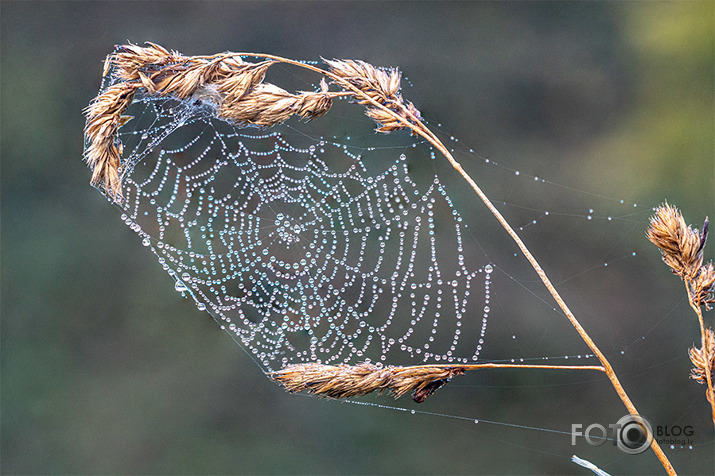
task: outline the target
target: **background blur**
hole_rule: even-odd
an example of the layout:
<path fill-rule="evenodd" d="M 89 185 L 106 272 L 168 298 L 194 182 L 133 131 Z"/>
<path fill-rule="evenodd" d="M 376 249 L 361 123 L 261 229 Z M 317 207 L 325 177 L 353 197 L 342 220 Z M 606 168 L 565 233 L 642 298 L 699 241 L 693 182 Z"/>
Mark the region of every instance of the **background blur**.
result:
<path fill-rule="evenodd" d="M 98 92 L 103 58 L 119 43 L 152 41 L 187 54 L 210 54 L 228 50 L 266 52 L 299 59 L 351 58 L 400 67 L 414 84 L 414 100 L 422 115 L 479 152 L 515 169 L 587 191 L 652 207 L 666 199 L 682 208 L 688 221 L 698 225 L 706 215 L 715 216 L 714 85 L 714 2 L 439 2 L 5 2 L 0 3 L 2 292 L 0 470 L 6 474 L 72 473 L 317 474 L 528 473 L 591 474 L 568 461 L 574 452 L 614 474 L 661 473 L 653 452 L 631 457 L 611 447 L 570 446 L 570 436 L 470 421 L 474 418 L 568 431 L 573 423 L 613 423 L 626 412 L 608 383 L 600 375 L 506 372 L 463 376 L 418 408 L 407 398 L 396 403 L 402 407 L 470 417 L 465 421 L 288 395 L 264 376 L 209 316 L 178 297 L 169 278 L 105 199 L 88 184 L 90 173 L 82 161 L 82 110 Z M 638 257 L 568 279 L 560 288 L 587 330 L 607 354 L 638 409 L 655 425 L 693 425 L 694 449 L 665 449 L 680 474 L 713 474 L 713 432 L 702 387 L 688 379 L 687 347 L 699 340 L 696 318 L 688 309 L 681 283 L 661 264 L 658 253 L 642 237 L 648 215 L 641 213 L 627 226 L 586 227 L 583 214 L 524 230 L 525 240 L 557 282 L 589 269 L 614 247 L 616 258 L 635 249 Z M 491 319 L 514 326 L 488 335 L 484 356 L 498 355 L 503 333 L 529 345 L 529 330 L 541 326 L 536 316 L 501 316 L 493 309 Z M 549 332 L 561 352 L 587 352 L 565 321 Z M 488 181 L 485 190 L 506 201 L 503 182 Z M 481 181 L 476 157 L 465 155 L 459 159 Z M 479 238 L 492 247 L 507 243 L 503 235 Z M 456 190 L 462 208 L 481 206 Z M 578 253 L 552 246 L 563 237 Z M 534 347 L 533 355 L 550 355 L 545 342 Z M 586 203 L 606 206 L 609 200 L 587 196 Z M 388 405 L 396 402 L 385 396 L 364 399 Z M 512 184 L 528 196 L 516 197 L 528 205 L 530 188 Z M 584 195 L 562 190 L 560 201 Z M 529 300 L 514 302 L 528 312 L 535 299 Z M 522 263 L 518 278 L 534 280 Z M 511 300 L 506 289 L 494 299 Z"/>

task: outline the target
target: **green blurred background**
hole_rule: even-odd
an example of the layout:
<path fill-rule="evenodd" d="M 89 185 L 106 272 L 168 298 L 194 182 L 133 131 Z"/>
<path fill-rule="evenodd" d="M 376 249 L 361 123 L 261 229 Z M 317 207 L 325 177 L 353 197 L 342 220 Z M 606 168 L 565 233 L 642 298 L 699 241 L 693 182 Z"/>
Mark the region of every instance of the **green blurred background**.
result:
<path fill-rule="evenodd" d="M 414 100 L 424 117 L 503 165 L 584 190 L 653 207 L 666 198 L 681 207 L 690 223 L 715 215 L 714 84 L 715 4 L 711 1 L 671 2 L 17 2 L 0 2 L 1 208 L 1 471 L 6 474 L 99 473 L 263 474 L 588 473 L 568 461 L 573 452 L 616 474 L 659 473 L 661 467 L 651 452 L 631 457 L 611 447 L 570 446 L 570 436 L 470 421 L 474 418 L 568 431 L 572 423 L 614 423 L 626 410 L 601 376 L 502 372 L 462 377 L 418 408 L 407 398 L 395 403 L 401 407 L 470 417 L 467 421 L 288 395 L 262 375 L 259 369 L 207 315 L 176 295 L 172 282 L 104 198 L 87 184 L 91 174 L 82 162 L 83 109 L 98 91 L 103 59 L 117 43 L 152 41 L 187 54 L 210 54 L 228 50 L 264 52 L 300 59 L 351 58 L 400 67 L 414 84 Z M 696 321 L 684 300 L 684 291 L 642 236 L 648 215 L 640 212 L 628 226 L 586 227 L 583 215 L 528 228 L 523 237 L 557 280 L 566 298 L 612 362 L 638 408 L 655 425 L 693 425 L 694 449 L 665 449 L 680 474 L 713 474 L 713 436 L 702 386 L 688 380 L 687 348 L 699 339 Z M 486 341 L 495 356 L 510 332 L 529 345 L 529 331 L 543 326 L 537 315 L 492 317 L 498 332 Z M 639 254 L 617 266 L 585 272 L 612 248 Z M 569 339 L 560 352 L 586 352 L 564 319 L 551 339 Z M 478 158 L 466 154 L 459 158 L 479 182 Z M 506 201 L 502 182 L 489 182 L 486 191 Z M 531 282 L 535 278 L 523 264 L 511 275 Z M 554 200 L 581 200 L 584 195 L 563 190 Z M 480 206 L 458 190 L 454 194 L 465 208 Z M 506 242 L 504 235 L 479 238 L 494 247 Z M 577 250 L 554 249 L 554 239 L 564 239 Z M 518 184 L 521 202 L 529 204 L 529 187 Z M 529 311 L 535 299 L 528 296 L 514 305 Z M 595 195 L 586 197 L 598 206 L 612 203 Z M 387 396 L 364 400 L 393 406 Z M 540 343 L 532 348 L 547 355 L 551 348 Z M 509 218 L 521 220 L 516 210 L 504 207 Z M 506 283 L 503 292 L 494 299 L 511 300 Z"/>

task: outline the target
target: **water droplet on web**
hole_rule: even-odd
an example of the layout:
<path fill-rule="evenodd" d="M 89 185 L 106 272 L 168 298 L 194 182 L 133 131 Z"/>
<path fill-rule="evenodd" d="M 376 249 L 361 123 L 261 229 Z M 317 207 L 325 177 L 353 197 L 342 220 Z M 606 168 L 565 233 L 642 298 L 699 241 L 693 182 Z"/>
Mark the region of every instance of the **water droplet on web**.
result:
<path fill-rule="evenodd" d="M 150 238 L 146 237 L 142 240 L 142 245 L 145 246 L 150 246 L 151 243 Z"/>
<path fill-rule="evenodd" d="M 486 265 L 484 269 L 487 274 L 488 274 L 492 273 L 493 269 L 492 265 L 488 264 L 489 265 Z M 498 279 L 497 280 L 498 282 Z"/>
<path fill-rule="evenodd" d="M 200 302 L 196 304 L 196 306 L 199 311 L 205 311 L 206 309 L 206 305 L 204 303 Z"/>

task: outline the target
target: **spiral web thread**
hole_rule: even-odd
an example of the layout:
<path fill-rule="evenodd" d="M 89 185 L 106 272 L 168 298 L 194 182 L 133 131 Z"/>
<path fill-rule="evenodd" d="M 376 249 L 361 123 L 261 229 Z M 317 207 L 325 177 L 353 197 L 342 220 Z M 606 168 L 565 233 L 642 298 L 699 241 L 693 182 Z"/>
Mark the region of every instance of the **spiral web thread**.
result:
<path fill-rule="evenodd" d="M 139 96 L 128 111 L 135 118 L 119 132 L 124 149 L 122 218 L 143 240 L 175 282 L 175 288 L 206 311 L 246 349 L 265 370 L 272 371 L 296 363 L 314 362 L 328 364 L 368 362 L 395 364 L 412 363 L 465 363 L 477 360 L 484 341 L 489 310 L 491 266 L 486 262 L 476 265 L 474 255 L 465 252 L 463 221 L 436 174 L 426 179 L 411 177 L 411 155 L 420 155 L 413 162 L 436 157 L 406 134 L 399 134 L 402 145 L 380 148 L 355 146 L 294 133 L 292 126 L 278 126 L 266 131 L 238 127 L 216 118 L 211 107 L 203 102 Z"/>

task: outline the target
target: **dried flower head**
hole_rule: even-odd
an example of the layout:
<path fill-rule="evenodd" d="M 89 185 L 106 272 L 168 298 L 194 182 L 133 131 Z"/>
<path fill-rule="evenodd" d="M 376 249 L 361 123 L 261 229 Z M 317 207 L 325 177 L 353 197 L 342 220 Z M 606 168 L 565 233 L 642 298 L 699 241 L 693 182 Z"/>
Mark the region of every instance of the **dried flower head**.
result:
<path fill-rule="evenodd" d="M 691 281 L 690 288 L 693 303 L 697 306 L 705 305 L 706 311 L 711 309 L 710 304 L 715 303 L 715 267 L 712 262 L 709 262 L 702 266 L 697 276 Z"/>
<path fill-rule="evenodd" d="M 332 97 L 341 93 L 329 92 L 327 84 L 323 79 L 320 92 L 303 92 L 292 94 L 274 85 L 263 83 L 267 69 L 277 61 L 268 60 L 257 63 L 246 63 L 240 56 L 230 53 L 223 53 L 211 56 L 199 56 L 187 57 L 149 42 L 145 48 L 130 44 L 116 47 L 115 52 L 106 58 L 103 75 L 111 74 L 116 82 L 97 97 L 85 110 L 87 121 L 85 129 L 86 150 L 85 159 L 93 171 L 92 184 L 103 186 L 108 194 L 117 200 L 121 198 L 121 144 L 118 139 L 118 129 L 124 124 L 123 113 L 132 102 L 137 91 L 143 90 L 146 95 L 168 96 L 180 99 L 196 99 L 214 103 L 218 117 L 239 125 L 255 125 L 261 127 L 269 127 L 280 123 L 295 115 L 309 121 L 325 114 L 332 105 Z M 385 84 L 389 88 L 399 88 L 399 75 L 390 80 L 398 84 Z"/>
<path fill-rule="evenodd" d="M 108 88 L 93 101 L 85 110 L 87 121 L 85 128 L 85 139 L 87 146 L 83 156 L 93 171 L 91 182 L 95 185 L 102 184 L 109 195 L 116 198 L 121 197 L 120 170 L 121 143 L 117 141 L 117 130 L 132 117 L 122 115 L 133 99 L 137 88 L 133 84 L 119 83 Z"/>
<path fill-rule="evenodd" d="M 369 99 L 357 98 L 357 102 L 367 106 L 365 113 L 379 125 L 376 131 L 387 133 L 406 128 L 404 120 L 412 123 L 421 121 L 420 113 L 411 102 L 405 102 L 399 92 L 401 75 L 397 68 L 381 69 L 363 61 L 345 60 L 323 60 L 329 66 L 331 72 L 342 80 L 363 92 L 367 97 L 397 114 L 402 120 L 381 108 L 375 107 Z"/>
<path fill-rule="evenodd" d="M 693 367 L 691 371 L 690 377 L 701 384 L 707 384 L 707 375 L 710 373 L 711 381 L 715 378 L 714 374 L 715 370 L 715 335 L 710 328 L 705 329 L 704 341 L 704 345 L 700 350 L 694 347 L 689 350 L 689 354 Z"/>
<path fill-rule="evenodd" d="M 414 390 L 413 400 L 418 403 L 422 402 L 453 377 L 464 373 L 465 368 L 444 366 L 382 367 L 367 363 L 333 366 L 314 363 L 290 365 L 278 371 L 270 373 L 269 376 L 290 392 L 306 391 L 321 397 L 338 398 L 347 398 L 366 395 L 376 391 L 381 393 L 387 391 L 392 392 L 396 398 Z"/>
<path fill-rule="evenodd" d="M 707 226 L 703 228 L 702 236 L 698 230 L 694 230 L 686 224 L 680 211 L 666 202 L 655 210 L 655 214 L 650 218 L 650 226 L 647 231 L 646 235 L 649 240 L 660 248 L 663 260 L 671 269 L 673 273 L 679 276 L 684 280 L 689 280 L 694 278 L 699 274 L 703 259 L 702 252 L 707 234 Z"/>

